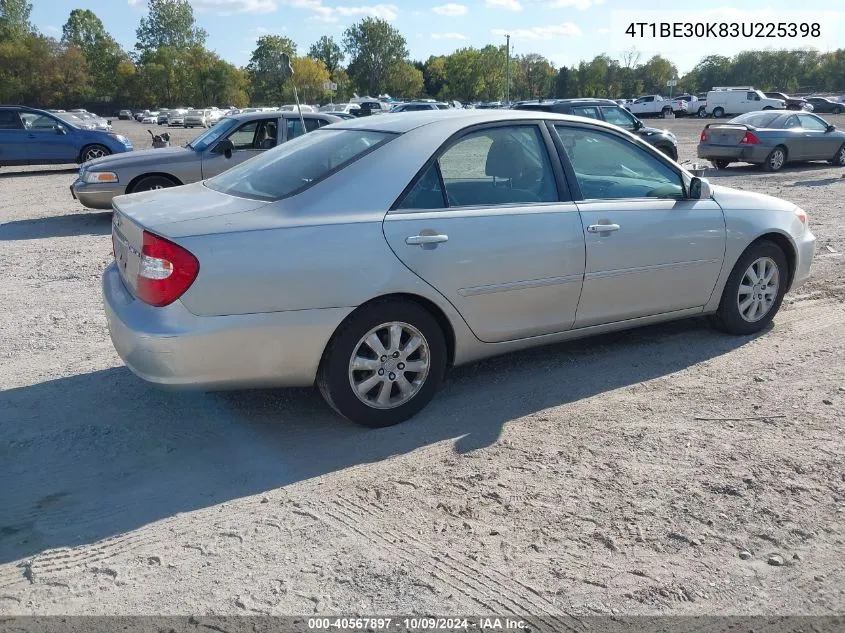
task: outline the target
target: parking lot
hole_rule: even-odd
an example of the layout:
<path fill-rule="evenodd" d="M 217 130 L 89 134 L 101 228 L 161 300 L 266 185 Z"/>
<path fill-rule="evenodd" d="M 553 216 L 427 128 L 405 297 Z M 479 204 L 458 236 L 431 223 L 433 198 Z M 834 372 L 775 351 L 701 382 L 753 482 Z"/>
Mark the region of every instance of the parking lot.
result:
<path fill-rule="evenodd" d="M 363 429 L 338 418 L 312 389 L 190 394 L 164 391 L 143 383 L 123 367 L 110 342 L 100 296 L 99 277 L 111 260 L 110 213 L 85 210 L 69 193 L 77 168 L 0 168 L 0 572 L 0 613 L 79 614 L 544 613 L 593 614 L 834 614 L 845 610 L 845 186 L 842 169 L 820 163 L 787 167 L 774 175 L 743 165 L 706 173 L 712 183 L 775 195 L 804 207 L 818 242 L 811 281 L 789 294 L 771 329 L 750 339 L 723 335 L 699 318 L 511 355 L 454 370 L 433 405 L 405 424 L 382 430 Z M 678 119 L 653 123 L 677 133 L 681 162 L 694 159 L 702 120 Z M 149 126 L 115 120 L 115 131 L 130 136 L 137 150 L 150 147 Z M 173 143 L 184 143 L 202 130 L 171 129 Z M 845 128 L 845 115 L 824 117 Z"/>

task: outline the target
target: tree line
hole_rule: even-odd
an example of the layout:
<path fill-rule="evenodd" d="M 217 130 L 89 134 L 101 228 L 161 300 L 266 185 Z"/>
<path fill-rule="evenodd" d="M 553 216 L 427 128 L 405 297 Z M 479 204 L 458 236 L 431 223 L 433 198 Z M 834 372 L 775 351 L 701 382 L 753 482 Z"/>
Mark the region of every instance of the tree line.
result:
<path fill-rule="evenodd" d="M 367 17 L 346 29 L 339 41 L 325 35 L 302 52 L 291 38 L 270 34 L 260 36 L 245 68 L 231 64 L 206 47 L 207 32 L 197 26 L 189 0 L 148 0 L 148 12 L 137 25 L 135 49 L 125 51 L 106 29 L 95 13 L 85 9 L 72 9 L 58 39 L 39 32 L 30 21 L 32 4 L 24 0 L 0 0 L 0 103 L 20 103 L 44 107 L 85 107 L 97 111 L 110 111 L 126 107 L 279 105 L 292 102 L 294 85 L 305 103 L 347 100 L 354 94 L 410 98 L 427 97 L 468 101 L 503 100 L 509 75 L 511 99 L 583 97 L 634 97 L 646 93 L 663 93 L 668 79 L 679 79 L 676 91 L 701 92 L 715 85 L 752 85 L 763 90 L 802 91 L 845 91 L 845 49 L 824 53 L 813 51 L 746 51 L 731 57 L 716 54 L 707 56 L 682 78 L 673 63 L 659 54 L 644 61 L 636 50 L 626 51 L 617 59 L 604 54 L 572 66 L 555 67 L 546 57 L 532 53 L 511 57 L 508 68 L 506 46 L 467 47 L 422 61 L 410 60 L 406 38 L 387 21 Z M 287 79 L 279 67 L 283 52 L 289 56 L 295 75 Z M 337 93 L 324 90 L 326 82 L 337 84 Z"/>

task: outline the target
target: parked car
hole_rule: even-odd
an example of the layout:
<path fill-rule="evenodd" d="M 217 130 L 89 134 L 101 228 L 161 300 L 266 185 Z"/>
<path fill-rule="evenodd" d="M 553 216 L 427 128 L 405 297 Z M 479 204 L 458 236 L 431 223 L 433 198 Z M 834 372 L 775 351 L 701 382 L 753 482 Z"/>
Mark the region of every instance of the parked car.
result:
<path fill-rule="evenodd" d="M 131 120 L 133 119 L 133 115 L 131 111 L 129 110 L 120 110 L 118 116 L 119 120 Z"/>
<path fill-rule="evenodd" d="M 702 131 L 697 151 L 698 157 L 708 159 L 719 169 L 724 169 L 733 162 L 745 162 L 760 165 L 768 171 L 778 171 L 789 162 L 824 160 L 838 166 L 845 166 L 845 133 L 815 114 L 803 112 L 762 111 L 742 115 L 722 124 L 708 124 Z"/>
<path fill-rule="evenodd" d="M 394 106 L 390 111 L 392 113 L 413 112 L 417 111 L 438 110 L 446 110 L 450 109 L 450 105 L 444 102 L 424 101 L 417 101 L 415 102 L 402 103 Z"/>
<path fill-rule="evenodd" d="M 323 112 L 321 109 L 321 113 L 337 117 L 345 120 L 357 118 L 354 115 L 347 112 L 327 111 Z"/>
<path fill-rule="evenodd" d="M 643 116 L 647 116 L 652 115 L 667 118 L 675 114 L 684 116 L 687 112 L 687 108 L 688 104 L 682 100 L 666 98 L 660 95 L 647 95 L 638 98 L 626 108 L 633 114 Z"/>
<path fill-rule="evenodd" d="M 339 104 L 328 104 L 320 108 L 320 112 L 332 111 L 333 112 L 342 112 L 352 114 L 361 107 L 357 104 L 347 103 L 341 103 Z"/>
<path fill-rule="evenodd" d="M 207 110 L 206 121 L 207 126 L 210 127 L 218 122 L 225 114 L 225 112 L 215 107 Z"/>
<path fill-rule="evenodd" d="M 158 113 L 156 120 L 157 125 L 167 125 L 169 116 L 170 110 L 171 109 L 163 108 Z"/>
<path fill-rule="evenodd" d="M 143 116 L 140 122 L 143 124 L 157 124 L 159 115 L 159 111 L 153 111 Z"/>
<path fill-rule="evenodd" d="M 296 104 L 287 104 L 280 107 L 279 110 L 282 111 L 297 112 L 301 109 L 302 113 L 309 112 L 316 112 L 317 109 L 309 105 L 301 104 L 299 109 L 298 109 Z"/>
<path fill-rule="evenodd" d="M 760 91 L 748 86 L 739 87 L 715 87 L 707 93 L 706 111 L 708 115 L 712 115 L 716 118 L 720 118 L 726 115 L 737 115 L 761 110 L 786 109 L 786 104 L 785 100 L 768 98 Z"/>
<path fill-rule="evenodd" d="M 176 109 L 169 112 L 168 113 L 167 123 L 169 127 L 185 127 L 185 115 L 187 114 L 187 110 L 181 109 Z"/>
<path fill-rule="evenodd" d="M 102 280 L 106 316 L 115 350 L 134 373 L 150 382 L 182 387 L 318 386 L 330 406 L 349 419 L 375 428 L 396 424 L 420 412 L 434 396 L 448 367 L 519 349 L 684 317 L 712 314 L 723 329 L 740 336 L 762 331 L 774 319 L 786 292 L 807 280 L 816 244 L 804 211 L 790 202 L 765 195 L 715 186 L 695 177 L 638 138 L 603 122 L 533 111 L 452 110 L 437 118 L 420 112 L 345 121 L 293 141 L 199 184 L 115 198 L 112 235 L 115 255 Z"/>
<path fill-rule="evenodd" d="M 807 99 L 808 103 L 812 105 L 815 113 L 826 113 L 838 115 L 845 111 L 845 104 L 836 101 L 831 98 L 821 97 L 808 97 Z"/>
<path fill-rule="evenodd" d="M 302 134 L 302 124 L 297 113 L 286 112 L 244 114 L 225 118 L 183 147 L 173 147 L 135 151 L 124 159 L 94 161 L 84 166 L 71 188 L 72 195 L 88 208 L 110 209 L 114 196 L 182 185 L 209 178 L 263 152 Z M 341 120 L 329 114 L 303 114 L 307 132 Z"/>
<path fill-rule="evenodd" d="M 635 116 L 612 100 L 606 99 L 558 99 L 550 100 L 524 102 L 514 107 L 519 110 L 532 110 L 586 117 L 592 119 L 601 120 L 636 134 L 674 160 L 678 158 L 677 138 L 672 132 L 646 126 Z"/>
<path fill-rule="evenodd" d="M 189 110 L 184 117 L 184 128 L 201 127 L 208 127 L 209 110 Z"/>
<path fill-rule="evenodd" d="M 103 118 L 95 114 L 85 111 L 71 111 L 75 115 L 85 123 L 92 127 L 92 129 L 97 129 L 105 131 L 111 131 L 112 129 L 111 121 Z"/>
<path fill-rule="evenodd" d="M 791 97 L 781 92 L 764 92 L 765 96 L 769 98 L 776 99 L 784 101 L 786 109 L 791 110 L 798 110 L 813 111 L 814 109 L 812 105 L 805 99 L 801 97 Z"/>
<path fill-rule="evenodd" d="M 687 102 L 686 114 L 690 116 L 696 116 L 703 119 L 706 115 L 706 94 L 704 100 L 695 95 L 687 94 L 676 97 L 677 100 Z"/>
<path fill-rule="evenodd" d="M 57 114 L 22 106 L 0 106 L 0 166 L 17 165 L 59 164 L 76 162 L 83 163 L 94 158 L 132 151 L 131 142 L 125 136 L 94 129 L 84 129 Z M 62 116 L 74 117 L 63 112 Z"/>
<path fill-rule="evenodd" d="M 142 119 L 149 114 L 150 110 L 142 110 L 144 111 L 140 111 L 136 112 L 133 116 L 134 118 L 137 122 L 141 122 Z"/>

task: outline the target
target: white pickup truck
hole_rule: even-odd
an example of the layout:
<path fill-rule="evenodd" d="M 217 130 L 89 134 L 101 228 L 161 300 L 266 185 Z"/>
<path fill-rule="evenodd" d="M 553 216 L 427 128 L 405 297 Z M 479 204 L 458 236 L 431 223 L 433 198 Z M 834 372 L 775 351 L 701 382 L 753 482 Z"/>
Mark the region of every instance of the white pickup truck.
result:
<path fill-rule="evenodd" d="M 690 116 L 698 116 L 699 118 L 703 118 L 707 116 L 706 111 L 706 93 L 697 96 L 689 94 L 680 95 L 677 100 L 684 100 L 687 104 L 687 114 Z"/>
<path fill-rule="evenodd" d="M 659 95 L 647 95 L 637 99 L 632 103 L 626 106 L 629 111 L 633 114 L 641 116 L 661 116 L 667 119 L 671 114 L 682 115 L 687 114 L 688 105 L 685 101 L 674 99 L 670 100 Z"/>

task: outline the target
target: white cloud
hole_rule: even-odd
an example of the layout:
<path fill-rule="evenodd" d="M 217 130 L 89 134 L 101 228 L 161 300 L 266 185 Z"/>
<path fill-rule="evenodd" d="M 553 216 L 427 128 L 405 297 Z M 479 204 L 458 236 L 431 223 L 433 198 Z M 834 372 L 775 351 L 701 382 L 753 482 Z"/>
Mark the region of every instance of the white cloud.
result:
<path fill-rule="evenodd" d="M 314 14 L 311 19 L 323 22 L 332 23 L 336 22 L 342 17 L 374 17 L 389 21 L 395 20 L 398 16 L 398 7 L 393 4 L 380 4 L 365 6 L 349 7 L 343 6 L 333 7 L 325 6 L 321 0 L 283 0 L 288 5 L 294 8 L 309 10 Z"/>
<path fill-rule="evenodd" d="M 191 0 L 191 4 L 196 11 L 200 13 L 211 12 L 224 16 L 239 13 L 269 13 L 277 10 L 278 4 L 276 0 Z M 130 3 L 134 2 L 138 3 L 140 0 L 130 0 Z"/>
<path fill-rule="evenodd" d="M 129 6 L 134 7 L 139 6 L 145 1 L 143 0 L 128 0 L 128 2 Z"/>
<path fill-rule="evenodd" d="M 537 27 L 526 29 L 493 29 L 491 33 L 498 36 L 511 35 L 514 39 L 533 40 L 548 40 L 562 36 L 581 36 L 582 33 L 578 26 L 570 22 L 561 24 Z"/>
<path fill-rule="evenodd" d="M 485 5 L 488 8 L 503 8 L 512 11 L 521 11 L 523 8 L 521 4 L 516 0 L 486 0 Z"/>
<path fill-rule="evenodd" d="M 450 17 L 457 17 L 465 15 L 468 13 L 468 7 L 465 5 L 453 3 L 449 3 L 447 4 L 433 7 L 432 11 L 437 14 Z"/>
<path fill-rule="evenodd" d="M 435 33 L 431 35 L 432 39 L 441 40 L 468 40 L 467 36 L 460 33 L 454 32 L 448 32 L 446 33 Z"/>
<path fill-rule="evenodd" d="M 588 9 L 592 6 L 598 6 L 603 4 L 605 0 L 551 0 L 545 5 L 549 8 L 559 9 L 560 8 L 574 8 L 583 11 Z"/>

